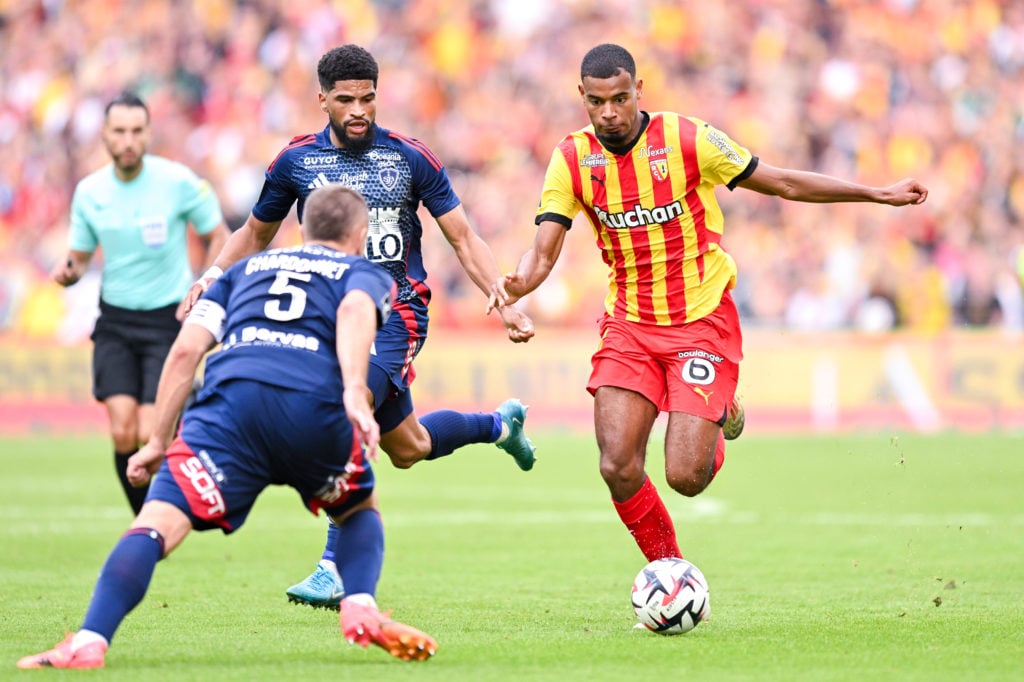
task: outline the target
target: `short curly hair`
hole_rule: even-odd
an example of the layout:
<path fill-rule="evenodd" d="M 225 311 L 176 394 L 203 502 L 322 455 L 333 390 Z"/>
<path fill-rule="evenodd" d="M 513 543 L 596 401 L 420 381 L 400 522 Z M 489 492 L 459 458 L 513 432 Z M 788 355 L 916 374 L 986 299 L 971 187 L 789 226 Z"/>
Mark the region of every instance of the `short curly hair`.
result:
<path fill-rule="evenodd" d="M 587 77 L 602 79 L 614 77 L 621 70 L 625 70 L 634 80 L 636 76 L 636 66 L 632 55 L 624 48 L 615 44 L 606 43 L 596 46 L 587 52 L 581 63 L 581 80 Z"/>
<path fill-rule="evenodd" d="M 376 88 L 378 77 L 378 64 L 372 55 L 362 47 L 352 44 L 348 44 L 331 49 L 320 58 L 317 68 L 318 79 L 321 89 L 326 92 L 332 88 L 337 81 L 370 80 Z"/>

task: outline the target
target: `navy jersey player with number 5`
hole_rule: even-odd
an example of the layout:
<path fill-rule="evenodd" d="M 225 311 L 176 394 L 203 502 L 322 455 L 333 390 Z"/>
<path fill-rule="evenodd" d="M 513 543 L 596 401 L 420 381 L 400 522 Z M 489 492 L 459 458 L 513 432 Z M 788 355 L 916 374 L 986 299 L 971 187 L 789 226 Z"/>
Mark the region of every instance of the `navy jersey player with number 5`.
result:
<path fill-rule="evenodd" d="M 158 561 L 176 548 L 192 530 L 220 529 L 228 534 L 242 526 L 259 494 L 270 484 L 293 486 L 310 511 L 324 509 L 337 525 L 341 574 L 349 591 L 340 608 L 340 628 L 348 641 L 366 647 L 372 643 L 405 660 L 425 660 L 438 649 L 431 636 L 380 613 L 374 597 L 383 561 L 384 539 L 371 465 L 380 434 L 368 400 L 367 378 L 370 350 L 376 330 L 391 315 L 394 283 L 382 270 L 359 256 L 367 227 L 366 204 L 358 193 L 338 185 L 312 193 L 303 246 L 260 253 L 228 269 L 191 311 L 173 345 L 160 375 L 151 440 L 128 461 L 128 478 L 134 485 L 145 485 L 156 471 L 142 510 L 109 555 L 97 581 L 82 627 L 50 650 L 18 660 L 18 668 L 103 668 L 108 647 L 123 619 L 144 597 Z M 177 438 L 174 431 L 201 358 L 218 341 L 224 345 L 206 364 L 204 387 L 183 416 Z"/>
<path fill-rule="evenodd" d="M 328 125 L 318 133 L 295 137 L 270 164 L 259 199 L 246 223 L 229 238 L 213 266 L 191 289 L 188 300 L 193 303 L 220 272 L 239 259 L 268 247 L 294 204 L 301 222 L 306 198 L 315 188 L 337 182 L 361 193 L 369 206 L 369 229 L 364 253 L 393 276 L 399 287 L 394 314 L 375 338 L 368 383 L 381 433 L 381 446 L 396 467 L 407 468 L 422 460 L 442 457 L 467 444 L 490 442 L 512 455 L 521 470 L 533 468 L 535 449 L 522 430 L 527 410 L 517 399 L 508 399 L 491 413 L 462 413 L 443 409 L 417 418 L 409 388 L 415 375 L 412 363 L 427 338 L 429 291 L 421 250 L 422 225 L 416 213 L 421 203 L 433 217 L 470 278 L 487 298 L 500 270 L 488 246 L 472 228 L 441 161 L 421 142 L 377 125 L 376 120 L 377 63 L 370 53 L 357 45 L 344 45 L 324 53 L 317 66 L 320 108 L 328 116 Z M 343 593 L 333 553 L 335 528 L 329 525 L 326 546 L 314 574 L 286 591 L 291 602 L 336 609 Z M 534 335 L 532 320 L 511 306 L 499 310 L 511 341 L 526 342 Z"/>

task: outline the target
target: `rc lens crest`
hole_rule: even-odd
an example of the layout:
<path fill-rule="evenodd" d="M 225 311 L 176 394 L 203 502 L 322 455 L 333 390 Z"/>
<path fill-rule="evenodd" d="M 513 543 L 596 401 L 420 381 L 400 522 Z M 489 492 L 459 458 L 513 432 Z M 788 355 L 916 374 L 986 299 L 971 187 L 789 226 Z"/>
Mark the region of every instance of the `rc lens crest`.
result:
<path fill-rule="evenodd" d="M 659 160 L 654 160 L 650 161 L 650 167 L 653 178 L 658 181 L 664 181 L 668 179 L 668 162 L 664 159 Z"/>

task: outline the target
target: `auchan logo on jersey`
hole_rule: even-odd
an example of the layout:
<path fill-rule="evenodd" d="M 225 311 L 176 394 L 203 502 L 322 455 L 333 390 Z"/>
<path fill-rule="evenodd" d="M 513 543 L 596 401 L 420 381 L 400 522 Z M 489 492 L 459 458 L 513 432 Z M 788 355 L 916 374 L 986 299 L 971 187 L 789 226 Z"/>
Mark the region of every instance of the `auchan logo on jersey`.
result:
<path fill-rule="evenodd" d="M 612 229 L 627 229 L 655 224 L 664 224 L 684 214 L 684 209 L 680 201 L 676 200 L 670 204 L 647 209 L 636 203 L 631 210 L 611 213 L 595 207 L 599 220 L 606 226 Z"/>

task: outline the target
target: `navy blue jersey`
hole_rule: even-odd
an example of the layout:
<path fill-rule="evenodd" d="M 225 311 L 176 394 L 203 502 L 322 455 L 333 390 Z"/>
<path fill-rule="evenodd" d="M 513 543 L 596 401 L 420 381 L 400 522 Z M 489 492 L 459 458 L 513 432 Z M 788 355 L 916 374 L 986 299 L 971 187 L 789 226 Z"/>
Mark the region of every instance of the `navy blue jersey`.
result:
<path fill-rule="evenodd" d="M 319 133 L 295 137 L 269 166 L 260 196 L 252 211 L 254 217 L 265 222 L 282 221 L 296 202 L 300 222 L 305 199 L 315 188 L 331 183 L 339 183 L 361 193 L 369 206 L 370 219 L 365 255 L 370 260 L 383 266 L 398 283 L 397 301 L 413 307 L 418 314 L 425 316 L 430 294 L 421 251 L 422 227 L 417 211 L 421 203 L 436 219 L 460 205 L 442 163 L 424 144 L 375 125 L 373 144 L 367 150 L 351 151 L 336 147 L 331 141 L 329 125 Z"/>
<path fill-rule="evenodd" d="M 359 256 L 352 256 L 320 245 L 304 245 L 258 253 L 236 263 L 214 282 L 196 305 L 186 322 L 202 324 L 222 343 L 221 350 L 208 358 L 201 400 L 206 392 L 231 379 L 249 379 L 276 386 L 314 392 L 321 400 L 341 403 L 343 388 L 336 348 L 337 307 L 348 292 L 356 289 L 366 291 L 377 304 L 379 328 L 390 314 L 395 284 L 383 269 Z"/>

